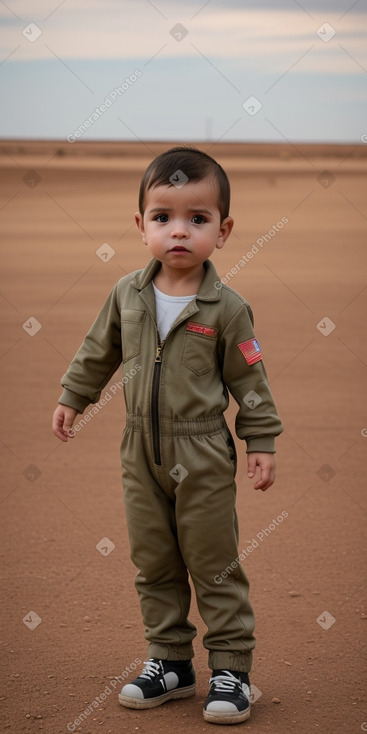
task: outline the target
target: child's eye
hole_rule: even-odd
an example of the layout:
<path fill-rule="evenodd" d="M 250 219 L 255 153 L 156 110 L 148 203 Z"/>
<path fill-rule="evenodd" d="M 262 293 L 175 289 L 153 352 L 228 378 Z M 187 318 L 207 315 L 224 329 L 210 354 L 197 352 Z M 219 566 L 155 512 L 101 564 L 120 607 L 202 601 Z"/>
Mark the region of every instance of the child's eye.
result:
<path fill-rule="evenodd" d="M 167 222 L 168 220 L 168 215 L 166 214 L 160 214 L 155 217 L 155 221 L 157 221 L 163 223 Z"/>
<path fill-rule="evenodd" d="M 195 224 L 200 224 L 206 222 L 206 218 L 202 215 L 194 215 L 192 218 L 192 222 Z"/>

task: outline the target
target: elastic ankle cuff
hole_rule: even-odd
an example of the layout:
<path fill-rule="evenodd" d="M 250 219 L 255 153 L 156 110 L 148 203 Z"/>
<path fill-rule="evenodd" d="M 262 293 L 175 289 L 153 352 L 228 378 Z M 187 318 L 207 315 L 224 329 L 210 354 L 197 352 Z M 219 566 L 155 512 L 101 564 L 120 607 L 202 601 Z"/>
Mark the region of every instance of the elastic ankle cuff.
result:
<path fill-rule="evenodd" d="M 151 643 L 148 648 L 148 657 L 162 660 L 179 661 L 186 661 L 191 660 L 194 656 L 193 646 L 189 644 L 177 646 L 173 645 L 166 645 L 155 643 Z"/>
<path fill-rule="evenodd" d="M 212 670 L 225 669 L 240 672 L 245 672 L 249 673 L 251 671 L 252 663 L 252 652 L 245 653 L 237 652 L 227 653 L 215 651 L 209 651 L 209 668 Z"/>

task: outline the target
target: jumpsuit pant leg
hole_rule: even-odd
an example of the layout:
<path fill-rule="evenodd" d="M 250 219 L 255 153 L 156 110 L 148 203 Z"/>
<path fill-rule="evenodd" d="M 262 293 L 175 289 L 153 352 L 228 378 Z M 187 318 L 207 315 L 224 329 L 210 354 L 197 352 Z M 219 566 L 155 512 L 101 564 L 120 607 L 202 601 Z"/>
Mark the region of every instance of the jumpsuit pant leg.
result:
<path fill-rule="evenodd" d="M 162 467 L 152 464 L 148 442 L 136 431 L 127 431 L 123 441 L 123 456 L 134 456 L 135 476 L 131 476 L 131 459 L 124 461 L 124 489 L 132 559 L 139 570 L 136 580 L 149 647 L 149 656 L 165 659 L 186 659 L 193 656 L 192 642 L 197 630 L 188 620 L 190 602 L 189 571 L 195 590 L 199 612 L 208 629 L 202 642 L 209 652 L 209 667 L 213 669 L 228 668 L 233 670 L 250 671 L 252 662 L 252 651 L 255 645 L 253 612 L 248 599 L 248 580 L 238 558 L 238 526 L 235 505 L 235 459 L 229 429 L 224 428 L 208 433 L 197 434 L 180 427 L 185 435 L 175 435 L 171 432 L 161 437 L 162 455 Z"/>
<path fill-rule="evenodd" d="M 191 659 L 194 654 L 191 640 L 197 635 L 196 627 L 188 620 L 191 598 L 191 589 L 188 578 L 188 571 L 182 558 L 178 542 L 175 512 L 175 498 L 166 494 L 157 480 L 147 444 L 146 437 L 139 431 L 126 429 L 122 445 L 122 457 L 124 500 L 130 546 L 131 559 L 138 570 L 135 580 L 135 584 L 139 597 L 145 632 L 145 638 L 149 641 L 148 656 L 160 659 L 179 660 Z"/>

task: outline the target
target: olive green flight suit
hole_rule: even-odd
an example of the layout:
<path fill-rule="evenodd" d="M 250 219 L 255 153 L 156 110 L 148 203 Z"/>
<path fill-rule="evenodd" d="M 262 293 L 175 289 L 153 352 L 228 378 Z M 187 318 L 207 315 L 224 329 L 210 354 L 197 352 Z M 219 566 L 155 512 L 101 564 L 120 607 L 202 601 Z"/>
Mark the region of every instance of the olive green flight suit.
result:
<path fill-rule="evenodd" d="M 124 495 L 132 560 L 138 569 L 136 581 L 149 648 L 149 657 L 174 660 L 192 658 L 196 629 L 188 618 L 190 603 L 189 573 L 193 583 L 201 616 L 208 629 L 203 642 L 209 653 L 209 668 L 250 671 L 255 642 L 253 613 L 248 598 L 248 581 L 240 563 L 236 564 L 238 536 L 235 496 L 236 453 L 233 440 L 223 416 L 228 404 L 228 389 L 237 401 L 236 434 L 247 442 L 247 451 L 274 452 L 274 439 L 283 429 L 274 405 L 258 345 L 254 338 L 252 313 L 249 304 L 236 292 L 221 283 L 211 261 L 204 262 L 205 275 L 198 294 L 184 309 L 174 323 L 164 342 L 160 344 L 155 317 L 155 301 L 152 281 L 161 264 L 153 258 L 145 268 L 122 278 L 115 286 L 61 381 L 64 389 L 60 402 L 83 412 L 89 403 L 97 402 L 104 387 L 122 362 L 127 419 L 121 445 Z M 218 576 L 232 564 L 232 570 L 218 583 Z"/>

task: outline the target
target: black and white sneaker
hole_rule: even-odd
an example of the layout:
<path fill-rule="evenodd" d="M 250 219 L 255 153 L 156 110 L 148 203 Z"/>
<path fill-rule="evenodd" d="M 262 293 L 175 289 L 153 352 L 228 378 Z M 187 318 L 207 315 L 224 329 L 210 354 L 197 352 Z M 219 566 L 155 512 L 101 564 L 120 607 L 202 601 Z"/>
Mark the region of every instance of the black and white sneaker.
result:
<path fill-rule="evenodd" d="M 123 687 L 118 697 L 119 703 L 127 708 L 147 709 L 159 706 L 169 700 L 189 697 L 195 694 L 195 675 L 191 660 L 179 661 L 170 661 L 151 658 L 145 662 L 141 675 Z"/>
<path fill-rule="evenodd" d="M 204 706 L 203 714 L 206 721 L 216 724 L 235 724 L 244 721 L 250 717 L 250 683 L 248 674 L 244 672 L 231 671 L 227 670 L 214 670 L 209 682 L 210 684 L 210 690 Z"/>

